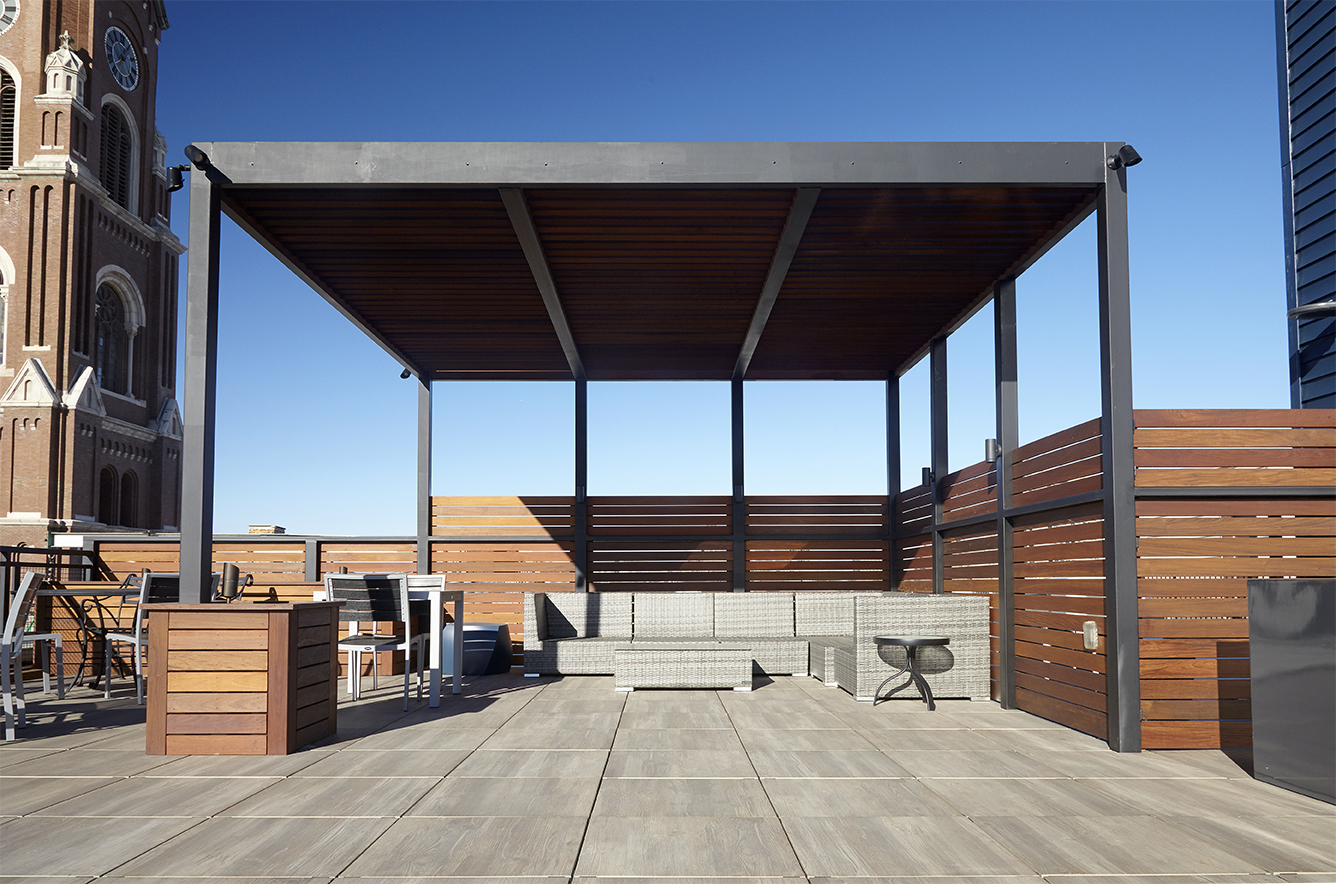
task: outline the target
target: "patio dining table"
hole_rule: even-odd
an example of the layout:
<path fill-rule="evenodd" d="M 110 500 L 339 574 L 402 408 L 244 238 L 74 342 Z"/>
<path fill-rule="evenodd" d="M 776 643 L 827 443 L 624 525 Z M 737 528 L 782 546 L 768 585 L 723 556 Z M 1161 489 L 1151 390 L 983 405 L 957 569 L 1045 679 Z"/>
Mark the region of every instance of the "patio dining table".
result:
<path fill-rule="evenodd" d="M 138 595 L 139 587 L 104 581 L 58 581 L 46 580 L 34 594 L 39 598 L 45 597 L 63 600 L 61 604 L 77 625 L 77 641 L 80 648 L 81 659 L 72 683 L 78 684 L 88 664 L 89 651 L 95 637 L 96 627 L 92 625 L 88 610 L 75 599 L 115 598 L 120 600 Z"/>

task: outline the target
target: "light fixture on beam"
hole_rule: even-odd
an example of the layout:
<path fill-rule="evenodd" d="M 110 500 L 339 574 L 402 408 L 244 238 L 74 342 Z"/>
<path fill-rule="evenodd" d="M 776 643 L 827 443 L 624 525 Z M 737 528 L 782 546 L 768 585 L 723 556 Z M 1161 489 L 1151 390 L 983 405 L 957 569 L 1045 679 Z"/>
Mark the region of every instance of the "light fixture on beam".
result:
<path fill-rule="evenodd" d="M 1143 159 L 1136 150 L 1130 145 L 1123 145 L 1116 153 L 1108 156 L 1106 160 L 1107 167 L 1112 170 L 1116 170 L 1125 166 L 1130 167 L 1140 163 Z"/>

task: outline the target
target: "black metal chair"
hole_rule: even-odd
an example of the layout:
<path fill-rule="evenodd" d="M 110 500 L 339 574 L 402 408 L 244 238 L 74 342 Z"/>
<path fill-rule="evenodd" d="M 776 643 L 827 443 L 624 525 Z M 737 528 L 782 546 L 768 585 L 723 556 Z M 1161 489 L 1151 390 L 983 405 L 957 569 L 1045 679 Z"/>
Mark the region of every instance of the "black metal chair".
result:
<path fill-rule="evenodd" d="M 373 691 L 378 685 L 378 652 L 400 650 L 407 652 L 404 677 L 404 710 L 408 709 L 408 694 L 411 671 L 410 661 L 413 650 L 417 653 L 418 699 L 421 700 L 427 634 L 416 628 L 414 606 L 409 602 L 407 574 L 326 574 L 325 579 L 326 599 L 344 602 L 339 615 L 340 622 L 350 623 L 350 634 L 339 641 L 339 648 L 349 653 L 348 691 L 354 700 L 361 698 L 361 655 L 369 652 L 372 656 Z M 376 624 L 403 624 L 404 635 L 375 631 Z M 367 623 L 372 631 L 360 632 L 361 623 Z"/>

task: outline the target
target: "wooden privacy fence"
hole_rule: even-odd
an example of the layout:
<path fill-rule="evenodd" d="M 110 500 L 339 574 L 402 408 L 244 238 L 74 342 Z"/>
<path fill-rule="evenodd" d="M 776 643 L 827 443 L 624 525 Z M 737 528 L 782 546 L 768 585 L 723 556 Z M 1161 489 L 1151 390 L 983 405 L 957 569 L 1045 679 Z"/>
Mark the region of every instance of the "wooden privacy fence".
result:
<path fill-rule="evenodd" d="M 1018 707 L 1107 739 L 1105 516 L 1101 424 L 1098 418 L 1021 446 L 1010 454 L 1010 505 L 999 515 L 999 472 L 994 464 L 975 464 L 889 500 L 881 496 L 749 497 L 738 506 L 728 497 L 594 497 L 579 505 L 573 497 L 433 498 L 430 569 L 466 589 L 466 618 L 508 624 L 521 663 L 524 591 L 574 591 L 582 572 L 591 590 L 730 590 L 740 573 L 748 590 L 883 589 L 980 594 L 991 600 L 994 697 L 1010 673 Z M 1248 746 L 1250 740 L 1246 583 L 1249 578 L 1336 577 L 1336 411 L 1138 411 L 1133 413 L 1142 742 L 1147 748 Z M 417 553 L 413 539 L 218 537 L 213 563 L 235 562 L 278 597 L 298 596 L 327 571 L 414 571 Z M 96 541 L 101 559 L 117 577 L 144 568 L 176 570 L 177 539 L 102 537 Z M 1082 626 L 1094 622 L 1098 647 L 1086 649 Z"/>
<path fill-rule="evenodd" d="M 1135 438 L 1142 718 L 1142 741 L 1147 748 L 1208 747 L 1246 747 L 1252 745 L 1246 581 L 1253 578 L 1336 577 L 1336 413 L 1332 409 L 1279 410 L 1137 411 Z"/>

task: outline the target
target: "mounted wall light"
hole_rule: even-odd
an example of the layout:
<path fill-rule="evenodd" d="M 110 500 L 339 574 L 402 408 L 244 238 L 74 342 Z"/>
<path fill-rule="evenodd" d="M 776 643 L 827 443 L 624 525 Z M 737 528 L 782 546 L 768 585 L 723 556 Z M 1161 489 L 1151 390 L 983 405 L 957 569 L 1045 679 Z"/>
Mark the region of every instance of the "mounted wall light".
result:
<path fill-rule="evenodd" d="M 191 164 L 200 169 L 204 169 L 210 165 L 208 154 L 194 144 L 189 144 L 184 149 L 184 154 Z"/>
<path fill-rule="evenodd" d="M 168 192 L 174 192 L 180 190 L 184 185 L 183 172 L 191 167 L 187 164 L 171 166 L 166 169 L 168 182 L 167 189 Z"/>
<path fill-rule="evenodd" d="M 931 467 L 922 467 L 922 485 L 931 487 L 934 483 L 934 479 Z"/>
<path fill-rule="evenodd" d="M 400 375 L 400 379 L 408 379 L 412 373 L 410 369 L 404 368 Z"/>
<path fill-rule="evenodd" d="M 1000 455 L 1000 447 L 996 438 L 989 438 L 985 440 L 985 451 L 984 458 L 985 462 L 992 464 L 998 462 Z"/>
<path fill-rule="evenodd" d="M 1130 167 L 1140 163 L 1143 159 L 1136 150 L 1130 145 L 1124 145 L 1114 154 L 1109 155 L 1106 160 L 1107 167 L 1113 171 L 1125 166 Z"/>

